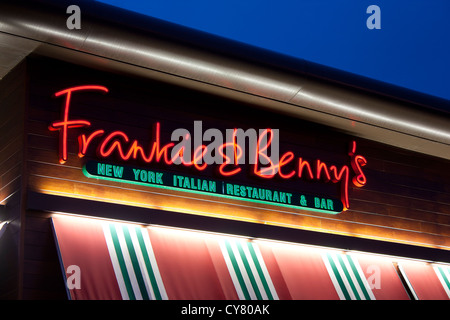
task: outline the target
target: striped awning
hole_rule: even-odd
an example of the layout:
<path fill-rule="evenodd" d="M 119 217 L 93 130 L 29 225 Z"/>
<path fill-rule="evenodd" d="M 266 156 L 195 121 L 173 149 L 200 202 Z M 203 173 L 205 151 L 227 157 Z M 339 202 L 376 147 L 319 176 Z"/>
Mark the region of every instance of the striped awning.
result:
<path fill-rule="evenodd" d="M 52 220 L 69 299 L 109 299 L 200 300 L 310 300 L 315 299 L 328 300 L 337 299 L 360 300 L 387 299 L 410 299 L 391 259 L 362 253 L 351 253 L 326 248 L 256 239 L 251 240 L 241 237 L 170 228 L 60 215 L 54 215 Z M 443 265 L 430 270 L 438 270 L 443 282 L 439 283 L 448 285 L 448 267 Z M 404 266 L 411 284 L 416 281 L 409 274 L 409 268 Z M 431 295 L 424 299 L 435 297 Z"/>
<path fill-rule="evenodd" d="M 423 300 L 446 300 L 450 299 L 450 266 L 446 265 L 425 263 L 414 261 L 403 261 L 399 263 L 399 267 L 411 291 L 416 299 Z"/>

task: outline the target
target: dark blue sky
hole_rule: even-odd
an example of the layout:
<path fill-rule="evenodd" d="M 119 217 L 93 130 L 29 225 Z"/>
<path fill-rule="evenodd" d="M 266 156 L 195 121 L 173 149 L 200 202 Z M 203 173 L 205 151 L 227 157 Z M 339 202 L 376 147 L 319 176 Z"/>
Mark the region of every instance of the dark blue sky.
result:
<path fill-rule="evenodd" d="M 323 0 L 232 0 L 220 1 L 212 0 L 101 0 L 99 1 L 193 28 L 292 56 L 361 75 L 450 100 L 450 0 Z M 369 30 L 366 26 L 366 20 L 371 15 L 366 13 L 367 7 L 373 4 L 381 8 L 381 29 Z"/>

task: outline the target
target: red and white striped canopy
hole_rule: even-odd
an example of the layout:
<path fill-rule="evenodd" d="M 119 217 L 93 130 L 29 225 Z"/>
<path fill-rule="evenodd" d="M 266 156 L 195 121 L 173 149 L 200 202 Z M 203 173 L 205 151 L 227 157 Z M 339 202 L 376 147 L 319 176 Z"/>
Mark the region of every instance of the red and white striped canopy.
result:
<path fill-rule="evenodd" d="M 397 271 L 393 258 L 360 253 L 351 253 L 338 250 L 264 240 L 251 240 L 236 236 L 213 234 L 197 231 L 151 226 L 61 215 L 55 215 L 52 219 L 59 252 L 70 299 L 110 300 L 114 299 L 197 300 L 311 300 L 315 299 L 326 300 L 338 299 L 355 300 L 398 300 L 410 298 L 405 287 L 418 299 L 450 299 L 450 267 L 446 265 L 431 265 L 421 261 L 395 260 L 401 272 Z"/>

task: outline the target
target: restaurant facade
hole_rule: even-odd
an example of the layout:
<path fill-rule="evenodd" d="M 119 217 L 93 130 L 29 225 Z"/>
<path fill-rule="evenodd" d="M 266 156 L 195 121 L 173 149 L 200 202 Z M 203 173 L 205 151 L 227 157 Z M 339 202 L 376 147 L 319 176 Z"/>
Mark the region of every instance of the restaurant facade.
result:
<path fill-rule="evenodd" d="M 0 5 L 1 68 L 0 93 L 0 178 L 0 299 L 148 300 L 449 300 L 450 292 L 450 114 L 436 107 L 447 102 L 237 43 L 94 2 L 78 2 L 83 14 L 81 30 L 66 28 L 68 2 L 16 1 Z"/>

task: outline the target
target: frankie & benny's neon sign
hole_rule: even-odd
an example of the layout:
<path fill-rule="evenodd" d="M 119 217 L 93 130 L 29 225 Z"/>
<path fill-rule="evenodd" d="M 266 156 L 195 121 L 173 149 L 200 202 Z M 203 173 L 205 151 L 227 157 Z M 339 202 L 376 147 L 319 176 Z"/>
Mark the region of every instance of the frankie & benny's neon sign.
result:
<path fill-rule="evenodd" d="M 146 149 L 139 141 L 131 138 L 124 132 L 119 130 L 107 132 L 103 129 L 98 129 L 86 134 L 79 134 L 78 139 L 78 157 L 82 158 L 86 155 L 89 148 L 96 146 L 98 156 L 105 159 L 114 155 L 120 157 L 123 161 L 138 160 L 146 163 L 163 162 L 167 165 L 181 165 L 195 168 L 200 171 L 204 170 L 211 164 L 204 160 L 211 148 L 215 147 L 223 161 L 217 162 L 220 175 L 226 177 L 235 175 L 242 171 L 240 164 L 244 149 L 236 142 L 237 129 L 233 129 L 232 140 L 216 146 L 200 144 L 194 151 L 193 155 L 186 160 L 188 152 L 186 143 L 190 138 L 189 133 L 184 137 L 182 142 L 176 144 L 172 141 L 161 146 L 160 131 L 160 123 L 156 122 L 154 130 L 153 140 Z M 254 159 L 258 159 L 251 166 L 251 174 L 268 180 L 277 176 L 283 179 L 304 179 L 320 181 L 327 183 L 340 183 L 340 197 L 345 211 L 349 208 L 349 184 L 359 187 L 365 186 L 367 179 L 361 168 L 367 164 L 367 160 L 362 156 L 356 154 L 356 142 L 352 140 L 348 153 L 350 160 L 350 166 L 346 165 L 339 166 L 329 165 L 319 159 L 310 162 L 300 157 L 296 157 L 292 151 L 288 151 L 279 157 L 268 157 L 267 152 L 271 146 L 275 135 L 273 129 L 262 129 L 253 150 Z M 59 131 L 59 162 L 64 165 L 68 158 L 68 131 L 75 128 L 90 127 L 92 122 L 84 119 L 71 119 L 69 115 L 72 95 L 76 92 L 80 92 L 90 90 L 108 92 L 106 87 L 98 85 L 87 85 L 68 88 L 55 93 L 55 97 L 65 96 L 65 102 L 63 106 L 62 119 L 51 123 L 49 127 L 50 131 Z"/>

